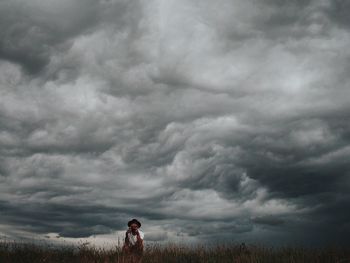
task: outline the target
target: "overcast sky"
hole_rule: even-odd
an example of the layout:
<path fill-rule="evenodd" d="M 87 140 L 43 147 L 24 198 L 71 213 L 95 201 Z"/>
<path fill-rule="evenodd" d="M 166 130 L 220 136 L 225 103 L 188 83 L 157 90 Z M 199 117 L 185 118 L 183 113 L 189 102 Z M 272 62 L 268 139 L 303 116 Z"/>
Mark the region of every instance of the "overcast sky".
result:
<path fill-rule="evenodd" d="M 115 243 L 117 234 L 123 235 L 127 221 L 135 217 L 141 221 L 146 241 L 217 242 L 225 239 L 240 242 L 272 244 L 350 244 L 350 48 L 350 2 L 345 0 L 192 0 L 152 0 L 148 1 L 108 0 L 1 0 L 0 8 L 0 234 L 12 238 L 38 237 L 73 240 L 92 238 Z"/>

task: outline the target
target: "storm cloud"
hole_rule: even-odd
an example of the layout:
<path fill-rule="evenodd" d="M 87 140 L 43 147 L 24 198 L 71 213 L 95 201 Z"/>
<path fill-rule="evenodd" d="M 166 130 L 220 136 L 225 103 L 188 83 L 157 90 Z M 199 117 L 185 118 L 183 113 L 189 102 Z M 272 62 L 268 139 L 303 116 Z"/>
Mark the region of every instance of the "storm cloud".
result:
<path fill-rule="evenodd" d="M 349 244 L 350 224 L 350 161 L 350 90 L 350 32 L 349 22 L 350 6 L 344 1 L 317 0 L 301 1 L 264 0 L 172 1 L 125 1 L 121 0 L 69 1 L 3 0 L 0 5 L 0 231 L 3 235 L 16 238 L 26 234 L 42 236 L 52 233 L 64 238 L 77 238 L 110 234 L 112 243 L 124 231 L 128 220 L 137 217 L 150 241 L 182 240 L 190 242 L 228 240 L 247 242 L 317 244 Z"/>

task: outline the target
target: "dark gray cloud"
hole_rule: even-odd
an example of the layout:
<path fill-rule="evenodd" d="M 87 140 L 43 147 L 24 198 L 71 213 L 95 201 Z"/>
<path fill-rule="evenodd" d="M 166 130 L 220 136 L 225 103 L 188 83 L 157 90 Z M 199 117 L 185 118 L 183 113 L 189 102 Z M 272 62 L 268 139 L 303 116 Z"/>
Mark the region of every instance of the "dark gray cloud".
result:
<path fill-rule="evenodd" d="M 350 34 L 347 24 L 348 5 L 343 1 L 225 1 L 150 1 L 146 3 L 115 0 L 105 1 L 18 1 L 0 2 L 0 198 L 1 202 L 0 233 L 14 237 L 36 234 L 42 236 L 58 235 L 67 239 L 96 236 L 114 241 L 117 235 L 121 235 L 127 221 L 135 217 L 140 219 L 149 241 L 179 240 L 185 242 L 229 240 L 277 244 L 300 243 L 304 244 L 349 243 L 349 165 L 350 140 L 349 113 L 349 52 Z"/>
<path fill-rule="evenodd" d="M 53 53 L 61 53 L 70 48 L 72 39 L 84 34 L 88 34 L 97 27 L 100 22 L 106 23 L 113 22 L 118 28 L 122 28 L 130 19 L 126 18 L 129 6 L 135 6 L 135 4 L 127 4 L 126 1 L 81 1 L 77 0 L 71 1 L 48 1 L 44 3 L 37 1 L 21 1 L 23 0 L 9 1 L 5 0 L 0 3 L 1 20 L 0 21 L 1 38 L 0 47 L 0 58 L 20 64 L 28 72 L 32 74 L 40 73 L 50 63 Z M 74 70 L 69 64 L 65 65 L 70 70 Z"/>
<path fill-rule="evenodd" d="M 90 8 L 93 1 L 87 4 L 87 8 L 81 9 L 85 12 L 79 12 L 80 8 L 78 1 L 66 1 L 59 3 L 52 1 L 43 4 L 36 1 L 2 1 L 0 6 L 1 14 L 1 30 L 0 57 L 21 64 L 29 73 L 36 73 L 43 69 L 49 62 L 52 51 L 56 49 L 71 36 L 75 36 L 91 25 L 96 19 L 94 8 Z"/>
<path fill-rule="evenodd" d="M 8 202 L 2 202 L 1 206 L 3 223 L 9 224 L 12 227 L 16 227 L 20 229 L 29 230 L 39 234 L 54 232 L 61 236 L 78 237 L 84 237 L 96 234 L 110 233 L 114 230 L 120 230 L 125 228 L 125 214 L 121 211 L 116 211 L 112 208 L 107 208 L 100 206 L 92 206 L 86 205 L 82 207 L 62 204 L 58 205 L 38 204 L 27 204 L 24 206 L 20 204 L 12 204 Z"/>

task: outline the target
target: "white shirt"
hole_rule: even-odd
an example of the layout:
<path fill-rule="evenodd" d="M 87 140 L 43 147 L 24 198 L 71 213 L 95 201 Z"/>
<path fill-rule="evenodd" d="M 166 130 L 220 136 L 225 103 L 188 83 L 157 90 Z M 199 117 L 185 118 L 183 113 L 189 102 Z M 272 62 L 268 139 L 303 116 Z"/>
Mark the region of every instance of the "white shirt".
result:
<path fill-rule="evenodd" d="M 133 235 L 132 233 L 128 233 L 128 239 L 131 245 L 135 245 L 137 241 L 137 235 Z M 140 234 L 140 238 L 143 240 L 144 239 L 144 235 L 143 230 L 142 232 L 139 228 L 138 230 L 139 234 Z"/>

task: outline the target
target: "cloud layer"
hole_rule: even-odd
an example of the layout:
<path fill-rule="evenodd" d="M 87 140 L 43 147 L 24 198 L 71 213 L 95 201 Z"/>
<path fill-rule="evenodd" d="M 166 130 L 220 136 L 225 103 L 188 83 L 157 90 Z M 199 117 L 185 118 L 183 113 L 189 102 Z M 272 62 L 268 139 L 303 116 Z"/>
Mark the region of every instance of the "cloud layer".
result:
<path fill-rule="evenodd" d="M 349 5 L 342 1 L 281 1 L 273 0 L 225 1 L 133 1 L 111 0 L 89 1 L 6 1 L 0 2 L 0 179 L 1 233 L 13 237 L 29 234 L 45 235 L 52 233 L 69 238 L 85 237 L 122 232 L 130 218 L 139 218 L 150 241 L 174 240 L 215 242 L 219 239 L 251 242 L 320 244 L 331 243 L 349 244 L 350 214 L 347 208 L 350 204 L 349 156 L 350 152 L 349 99 Z"/>

